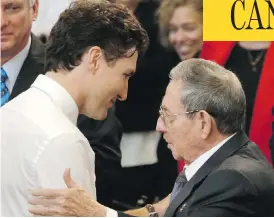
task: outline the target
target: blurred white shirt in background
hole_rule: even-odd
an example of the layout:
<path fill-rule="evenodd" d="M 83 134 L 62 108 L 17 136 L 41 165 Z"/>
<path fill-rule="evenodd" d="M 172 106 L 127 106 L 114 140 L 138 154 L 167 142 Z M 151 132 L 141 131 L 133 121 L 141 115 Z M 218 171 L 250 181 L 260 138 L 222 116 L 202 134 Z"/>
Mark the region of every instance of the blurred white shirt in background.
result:
<path fill-rule="evenodd" d="M 33 22 L 32 31 L 36 36 L 39 36 L 43 34 L 49 35 L 51 29 L 57 21 L 59 17 L 59 16 L 70 4 L 74 0 L 39 0 L 39 7 L 37 20 Z"/>

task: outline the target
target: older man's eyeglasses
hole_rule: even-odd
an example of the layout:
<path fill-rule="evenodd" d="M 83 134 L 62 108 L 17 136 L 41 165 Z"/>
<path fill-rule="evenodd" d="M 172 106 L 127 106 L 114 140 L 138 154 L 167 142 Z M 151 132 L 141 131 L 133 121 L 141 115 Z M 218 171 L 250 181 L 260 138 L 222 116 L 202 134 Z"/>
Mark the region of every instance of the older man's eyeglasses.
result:
<path fill-rule="evenodd" d="M 166 127 L 170 127 L 175 120 L 176 120 L 177 116 L 180 116 L 186 114 L 191 114 L 201 111 L 199 110 L 187 111 L 182 114 L 178 114 L 169 112 L 162 106 L 160 106 L 159 115 L 163 122 Z"/>

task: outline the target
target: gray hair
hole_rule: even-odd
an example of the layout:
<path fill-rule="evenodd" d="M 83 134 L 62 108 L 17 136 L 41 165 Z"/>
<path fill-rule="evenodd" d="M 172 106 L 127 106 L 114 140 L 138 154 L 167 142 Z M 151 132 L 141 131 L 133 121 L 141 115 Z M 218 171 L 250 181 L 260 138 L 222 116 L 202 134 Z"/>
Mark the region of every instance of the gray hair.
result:
<path fill-rule="evenodd" d="M 181 103 L 185 106 L 186 111 L 203 110 L 207 111 L 215 120 L 219 132 L 225 134 L 231 134 L 244 129 L 246 108 L 246 100 L 242 85 L 235 74 L 221 66 L 211 61 L 200 59 L 191 59 L 180 62 L 171 72 L 169 77 L 173 80 L 181 80 L 182 84 L 181 95 Z M 192 119 L 193 114 L 187 115 Z"/>

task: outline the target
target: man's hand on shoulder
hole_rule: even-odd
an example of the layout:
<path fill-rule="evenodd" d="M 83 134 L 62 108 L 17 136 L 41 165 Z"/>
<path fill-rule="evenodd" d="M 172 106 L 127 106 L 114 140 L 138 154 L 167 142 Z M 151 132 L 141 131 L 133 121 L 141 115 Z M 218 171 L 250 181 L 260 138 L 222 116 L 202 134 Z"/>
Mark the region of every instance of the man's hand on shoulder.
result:
<path fill-rule="evenodd" d="M 73 181 L 70 175 L 70 169 L 66 169 L 64 176 L 64 180 L 68 188 L 59 190 L 53 189 L 41 189 L 33 190 L 32 193 L 33 198 L 29 200 L 30 207 L 29 210 L 30 213 L 37 216 L 60 216 L 89 217 L 103 217 L 107 216 L 107 207 L 102 205 L 92 198 L 93 197 Z M 170 200 L 170 194 L 165 199 L 153 205 L 155 209 L 159 216 L 163 216 L 169 204 Z M 126 211 L 125 213 L 134 216 L 140 216 L 144 217 L 149 215 L 148 211 L 145 207 L 139 209 Z"/>
<path fill-rule="evenodd" d="M 29 204 L 32 206 L 29 208 L 29 212 L 34 215 L 45 216 L 61 216 L 90 217 L 102 217 L 106 216 L 107 208 L 99 203 L 91 197 L 91 195 L 84 190 L 74 182 L 71 178 L 70 173 L 70 169 L 67 169 L 64 174 L 64 180 L 68 188 L 59 190 L 51 189 L 41 189 L 32 191 L 33 198 L 29 200 Z"/>

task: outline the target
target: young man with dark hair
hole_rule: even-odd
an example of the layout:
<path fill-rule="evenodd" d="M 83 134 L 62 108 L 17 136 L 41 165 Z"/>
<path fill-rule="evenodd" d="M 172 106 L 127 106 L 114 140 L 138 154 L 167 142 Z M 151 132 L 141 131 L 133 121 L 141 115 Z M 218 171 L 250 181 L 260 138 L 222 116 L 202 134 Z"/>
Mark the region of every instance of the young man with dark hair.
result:
<path fill-rule="evenodd" d="M 97 120 L 102 120 L 106 118 L 108 111 L 117 100 L 123 100 L 127 99 L 128 80 L 135 72 L 137 59 L 145 52 L 148 42 L 147 34 L 133 15 L 124 7 L 105 1 L 82 1 L 73 2 L 70 7 L 61 14 L 50 35 L 46 50 L 46 59 L 45 66 L 47 73 L 39 76 L 28 90 L 4 105 L 1 109 L 2 121 L 2 164 L 10 167 L 2 168 L 2 216 L 29 216 L 27 199 L 30 189 L 41 187 L 61 188 L 66 186 L 59 174 L 66 168 L 70 167 L 75 178 L 90 194 L 96 198 L 94 166 L 94 154 L 87 140 L 76 126 L 77 118 L 80 113 Z"/>
<path fill-rule="evenodd" d="M 47 0 L 38 2 L 38 0 L 2 0 L 1 3 L 1 58 L 1 74 L 3 79 L 1 89 L 1 98 L 1 106 L 19 95 L 30 87 L 38 75 L 46 73 L 44 68 L 45 62 L 45 55 L 46 45 L 40 41 L 38 37 L 40 32 L 36 30 L 35 26 L 43 26 L 47 30 L 47 24 L 56 18 L 57 22 L 59 15 L 55 17 L 55 12 L 61 14 L 62 11 L 68 7 L 65 2 L 69 3 L 72 0 L 58 0 L 58 3 L 52 12 L 54 14 L 48 13 L 52 19 L 43 16 L 48 7 L 52 5 L 54 1 Z M 108 112 L 107 118 L 103 120 L 95 120 L 84 115 L 79 115 L 77 123 L 77 126 L 88 140 L 91 147 L 95 154 L 95 164 L 96 182 L 97 200 L 103 203 L 103 196 L 115 196 L 108 190 L 112 190 L 119 181 L 116 181 L 117 175 L 122 170 L 121 163 L 121 159 L 120 142 L 122 134 L 122 125 L 115 115 L 116 104 Z M 100 181 L 109 181 L 113 181 L 112 183 Z M 60 4 L 64 4 L 63 10 Z M 46 41 L 48 36 L 42 40 Z"/>

